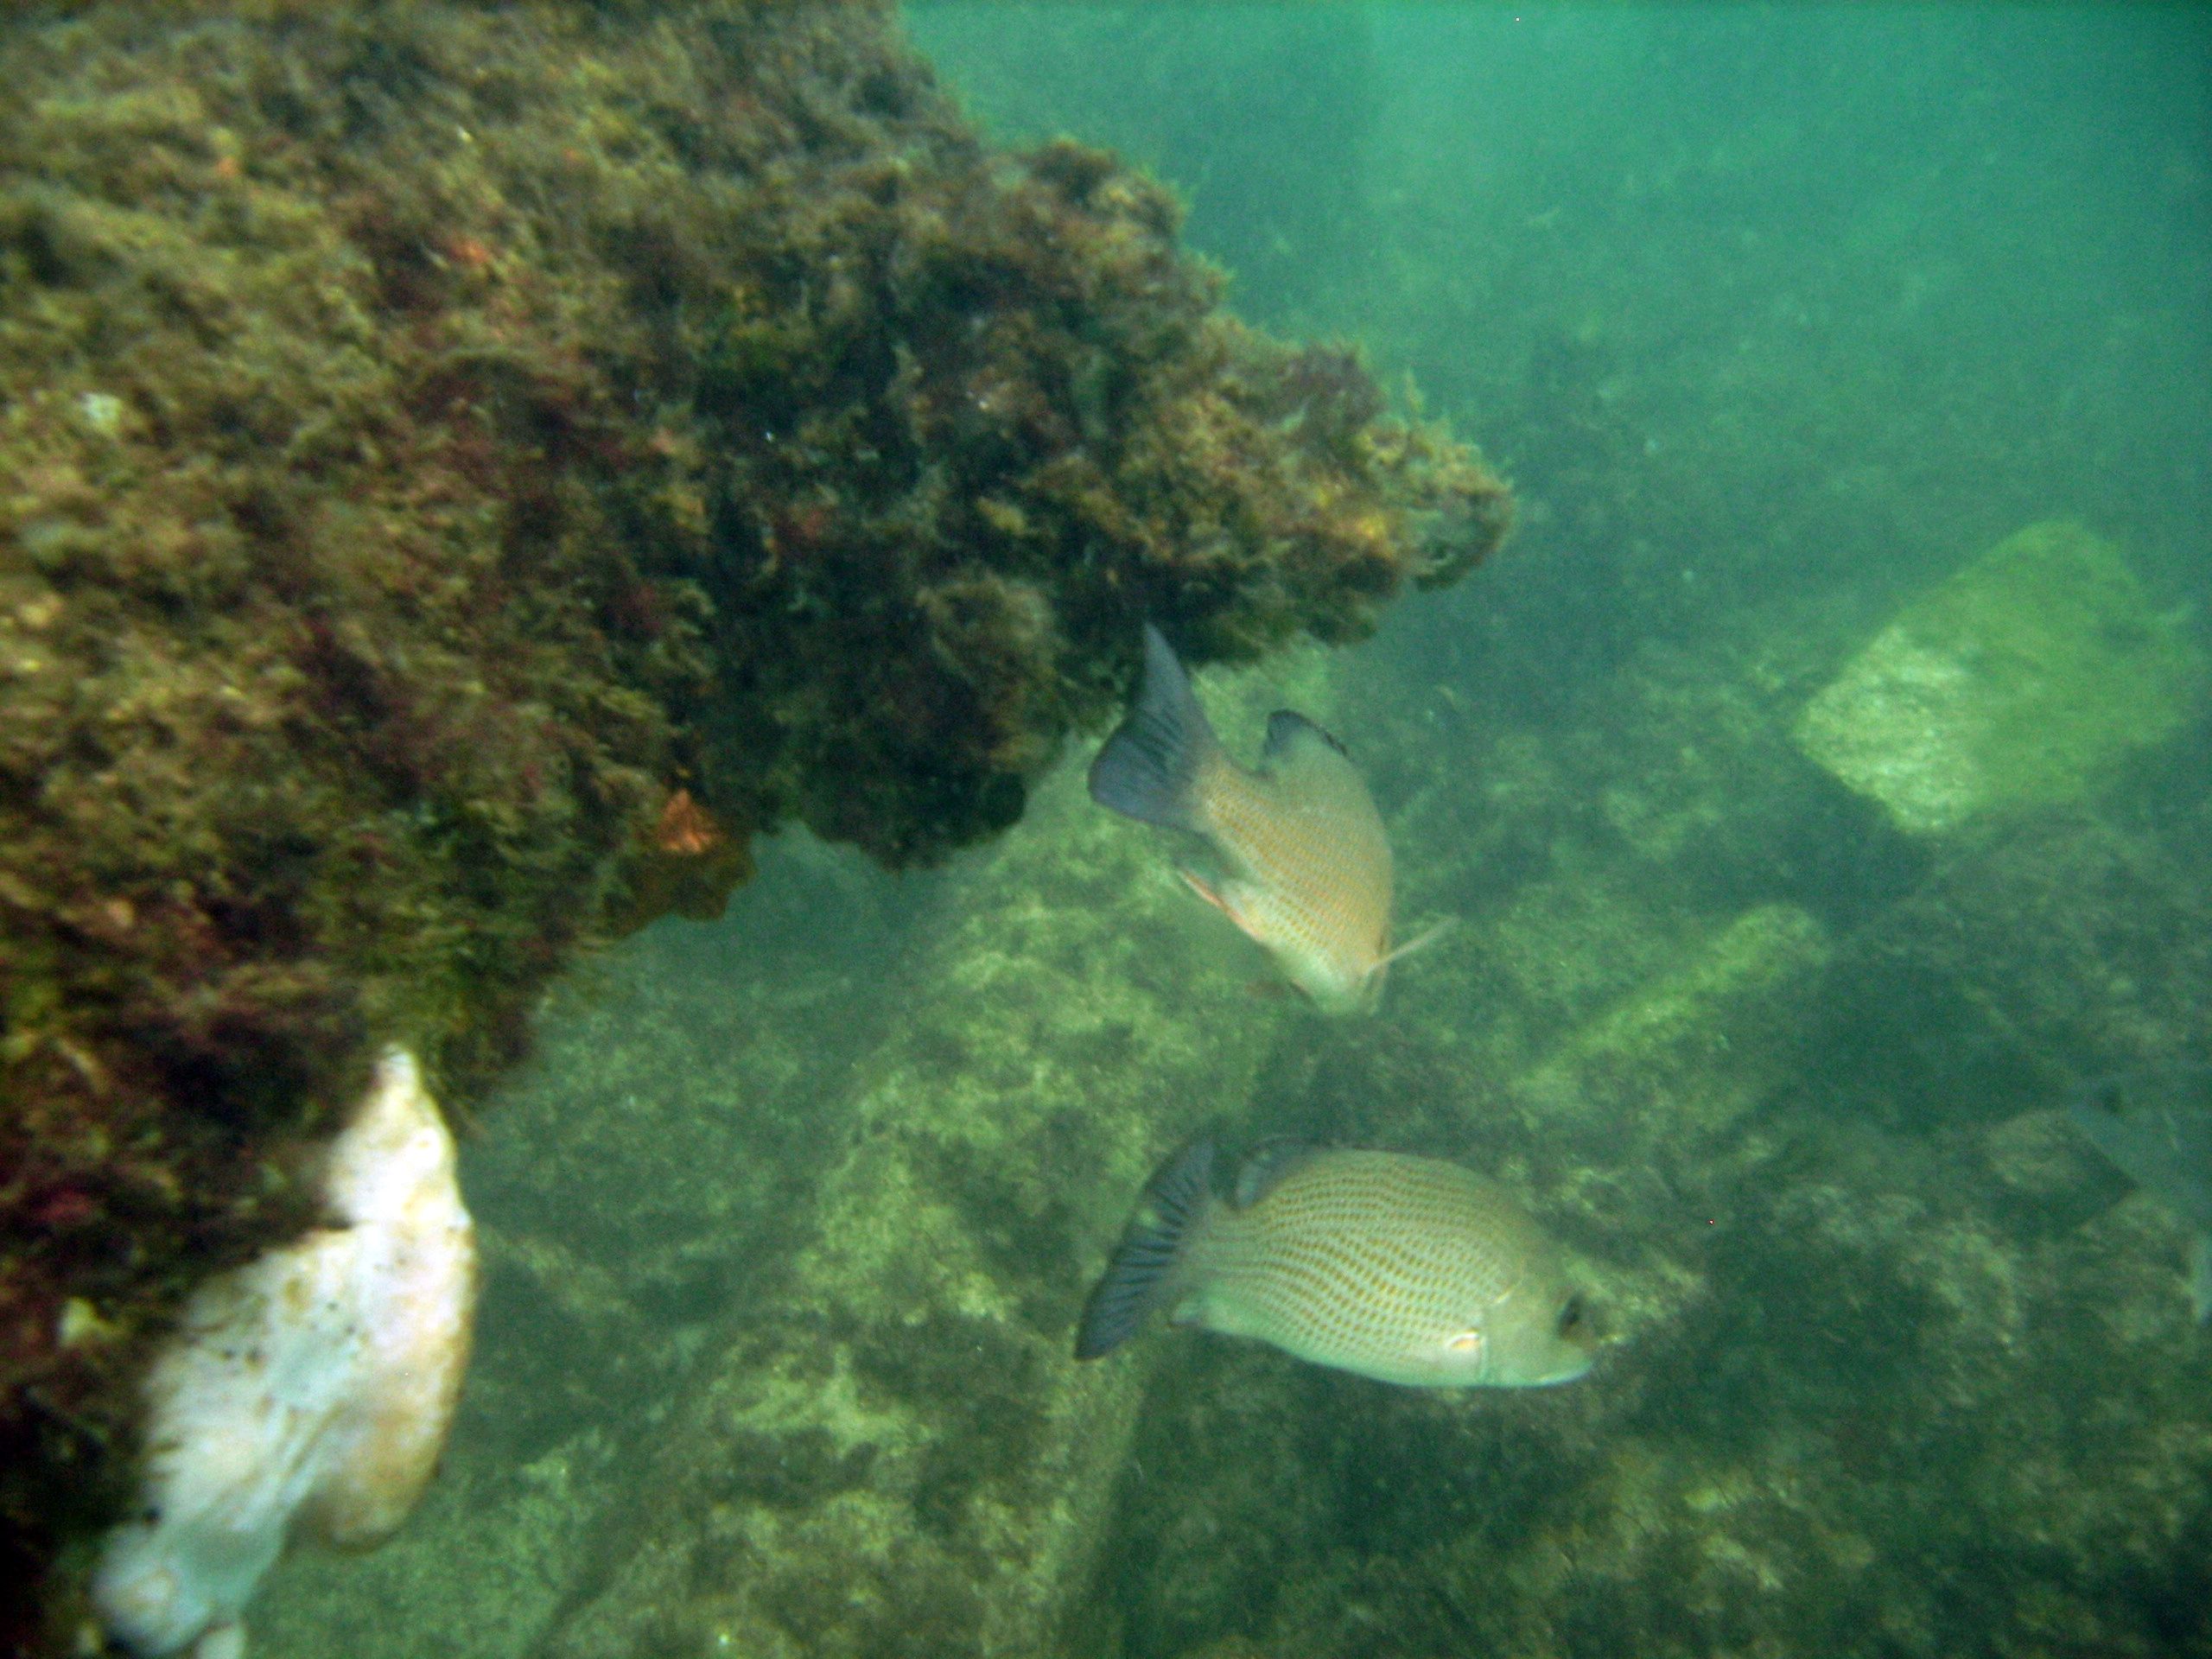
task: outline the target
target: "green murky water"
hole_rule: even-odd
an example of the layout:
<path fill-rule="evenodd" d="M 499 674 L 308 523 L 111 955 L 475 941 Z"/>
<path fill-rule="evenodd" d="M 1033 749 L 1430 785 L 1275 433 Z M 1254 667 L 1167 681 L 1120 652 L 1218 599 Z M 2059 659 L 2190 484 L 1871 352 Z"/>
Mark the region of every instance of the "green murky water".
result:
<path fill-rule="evenodd" d="M 546 1012 L 540 1053 L 465 1162 L 490 1266 L 478 1358 L 445 1476 L 402 1538 L 372 1558 L 288 1561 L 253 1614 L 263 1655 L 1048 1654 L 1234 1659 L 1484 1655 L 2152 1655 L 2212 1652 L 2212 1334 L 2190 1321 L 2181 1229 L 2095 1156 L 2059 1110 L 2076 1081 L 2212 1046 L 2212 737 L 2202 664 L 2212 558 L 2212 35 L 2190 8 L 929 6 L 912 10 L 917 40 L 1000 137 L 1071 131 L 1140 156 L 1190 194 L 1189 239 L 1229 267 L 1239 308 L 1280 332 L 1354 339 L 1514 478 L 1522 524 L 1506 552 L 1456 590 L 1408 599 L 1364 647 L 1285 659 L 1211 692 L 1241 753 L 1279 702 L 1322 719 L 1363 766 L 1396 841 L 1404 918 L 1459 917 L 1365 1021 L 1329 1022 L 1249 988 L 1265 966 L 1167 876 L 1161 849 L 1082 799 L 1077 753 L 1004 843 L 918 878 L 788 836 L 719 925 L 663 924 L 599 963 Z M 1446 1398 L 1306 1368 L 1262 1347 L 1159 1332 L 1096 1368 L 1062 1357 L 1083 1293 L 1158 1147 L 1202 1123 L 1455 1157 L 1506 1180 L 1574 1253 L 1610 1333 L 1594 1374 L 1559 1391 Z M 2015 531 L 2044 524 L 2100 550 L 2089 574 L 1940 594 Z M 1914 819 L 1882 796 L 1955 779 L 1968 749 L 1993 775 L 1966 806 Z M 2037 709 L 2066 709 L 2063 766 L 2037 758 Z M 1844 737 L 1808 741 L 1806 711 L 1823 697 Z"/>

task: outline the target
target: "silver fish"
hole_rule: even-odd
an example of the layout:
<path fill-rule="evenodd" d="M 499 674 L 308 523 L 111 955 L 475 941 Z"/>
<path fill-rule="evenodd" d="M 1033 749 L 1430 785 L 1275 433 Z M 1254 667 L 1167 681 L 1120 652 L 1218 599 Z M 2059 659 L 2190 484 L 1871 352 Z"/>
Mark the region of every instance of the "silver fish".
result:
<path fill-rule="evenodd" d="M 1218 872 L 1182 872 L 1189 886 L 1273 956 L 1288 980 L 1325 1013 L 1363 1012 L 1375 1006 L 1389 963 L 1427 944 L 1440 929 L 1392 949 L 1393 861 L 1385 830 L 1363 779 L 1335 739 L 1293 710 L 1274 713 L 1259 766 L 1249 771 L 1232 760 L 1216 737 L 1178 659 L 1156 627 L 1145 627 L 1145 678 L 1134 709 L 1093 760 L 1089 787 L 1095 801 L 1125 816 L 1190 833 L 1211 850 Z"/>
<path fill-rule="evenodd" d="M 2160 1202 L 2190 1234 L 2188 1290 L 2196 1322 L 2212 1322 L 2212 1065 L 2182 1062 L 2093 1080 L 2078 1090 L 2067 1108 L 2073 1122 L 2113 1164 Z"/>
<path fill-rule="evenodd" d="M 1213 1146 L 1198 1141 L 1155 1174 L 1085 1313 L 1076 1349 L 1077 1358 L 1097 1358 L 1127 1339 L 1154 1306 L 1167 1306 L 1173 1322 L 1266 1341 L 1300 1358 L 1387 1382 L 1424 1387 L 1541 1386 L 1580 1378 L 1591 1366 L 1595 1337 L 1584 1300 L 1561 1270 L 1553 1243 L 1500 1185 L 1450 1162 L 1375 1151 L 1325 1150 L 1277 1146 L 1246 1163 L 1233 1202 L 1212 1192 Z"/>

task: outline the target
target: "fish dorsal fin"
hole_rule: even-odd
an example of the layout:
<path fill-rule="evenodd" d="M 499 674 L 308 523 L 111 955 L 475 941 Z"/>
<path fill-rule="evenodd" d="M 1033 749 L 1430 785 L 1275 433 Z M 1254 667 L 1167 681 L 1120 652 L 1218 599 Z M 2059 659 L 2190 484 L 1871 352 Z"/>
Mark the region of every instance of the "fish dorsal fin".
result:
<path fill-rule="evenodd" d="M 1322 1149 L 1313 1143 L 1295 1137 L 1283 1136 L 1262 1141 L 1251 1151 L 1239 1169 L 1232 1202 L 1238 1211 L 1248 1211 L 1266 1198 L 1291 1173 L 1311 1160 Z"/>
<path fill-rule="evenodd" d="M 1373 835 L 1380 835 L 1380 822 L 1365 781 L 1342 744 L 1323 728 L 1295 711 L 1280 710 L 1272 714 L 1258 768 L 1281 804 L 1304 812 L 1323 813 L 1336 818 L 1348 833 L 1356 825 Z"/>
<path fill-rule="evenodd" d="M 1261 757 L 1263 766 L 1294 759 L 1300 745 L 1315 740 L 1349 760 L 1349 753 L 1337 738 L 1303 715 L 1286 709 L 1271 713 Z"/>

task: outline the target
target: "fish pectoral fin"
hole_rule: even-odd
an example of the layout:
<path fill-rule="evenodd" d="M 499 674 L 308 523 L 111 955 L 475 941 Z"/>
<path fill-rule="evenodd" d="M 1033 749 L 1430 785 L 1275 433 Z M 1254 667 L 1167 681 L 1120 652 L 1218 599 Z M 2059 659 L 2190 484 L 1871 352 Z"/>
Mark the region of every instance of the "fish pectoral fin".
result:
<path fill-rule="evenodd" d="M 1393 949 L 1377 960 L 1370 972 L 1378 972 L 1391 963 L 1427 948 L 1455 929 L 1460 919 L 1455 916 L 1447 916 L 1432 925 L 1411 940 Z"/>
<path fill-rule="evenodd" d="M 1196 895 L 1217 909 L 1249 937 L 1264 944 L 1259 931 L 1231 899 L 1189 870 L 1178 872 L 1185 882 Z"/>
<path fill-rule="evenodd" d="M 1167 1315 L 1168 1324 L 1177 1327 L 1203 1326 L 1205 1322 L 1205 1309 L 1203 1297 L 1195 1294 L 1183 1295 L 1170 1309 Z"/>

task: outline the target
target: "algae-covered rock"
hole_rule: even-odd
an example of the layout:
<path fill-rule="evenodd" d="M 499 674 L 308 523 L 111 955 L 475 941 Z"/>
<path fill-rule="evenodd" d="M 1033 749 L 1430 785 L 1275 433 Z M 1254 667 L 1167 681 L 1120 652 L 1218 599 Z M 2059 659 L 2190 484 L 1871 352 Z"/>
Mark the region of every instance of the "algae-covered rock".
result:
<path fill-rule="evenodd" d="M 1639 1651 L 1632 1643 L 1574 1645 L 1546 1628 L 1556 1608 L 1603 1600 L 1608 1533 L 1670 1548 L 1683 1532 L 1676 1515 L 1652 1515 L 1649 1486 L 1663 1483 L 1678 1515 L 1682 1489 L 1745 1476 L 1693 1447 L 1646 1441 L 1653 1371 L 1710 1313 L 1710 1219 L 1736 1202 L 1732 1189 L 1772 1155 L 1741 1123 L 1786 1088 L 1828 945 L 1820 925 L 1794 906 L 1763 906 L 1671 944 L 1650 942 L 1655 971 L 1567 1032 L 1551 1052 L 1507 1080 L 1452 1073 L 1449 1050 L 1431 1055 L 1444 1074 L 1427 1080 L 1402 1058 L 1403 1032 L 1332 1066 L 1335 1089 L 1357 1094 L 1373 1139 L 1405 1145 L 1425 1093 L 1456 1096 L 1458 1122 L 1434 1121 L 1435 1147 L 1497 1172 L 1575 1248 L 1609 1346 L 1591 1376 L 1561 1389 L 1474 1397 L 1385 1388 L 1233 1344 L 1178 1338 L 1146 1400 L 1136 1454 L 1146 1478 L 1124 1481 L 1112 1557 L 1091 1598 L 1100 1624 L 1120 1636 L 1096 1650 L 1139 1656 L 1193 1655 L 1228 1629 L 1250 1639 L 1225 1651 L 1268 1656 L 1401 1653 Z M 1511 1147 L 1510 1155 L 1471 1154 L 1483 1145 Z"/>
<path fill-rule="evenodd" d="M 1920 836 L 1952 830 L 1982 815 L 2079 798 L 2128 753 L 2168 739 L 2184 718 L 2203 664 L 2175 617 L 2159 615 L 2119 550 L 2075 523 L 2055 520 L 2024 528 L 1912 603 L 1810 702 L 1796 726 L 1805 753 L 1854 790 L 1881 802 L 1901 829 Z"/>
<path fill-rule="evenodd" d="M 1136 671 L 1139 620 L 1159 616 L 1199 658 L 1251 658 L 1297 636 L 1356 638 L 1391 592 L 1461 573 L 1503 533 L 1504 486 L 1436 427 L 1393 418 L 1353 353 L 1271 341 L 1221 311 L 1219 276 L 1178 247 L 1179 206 L 1161 185 L 1071 141 L 1013 155 L 984 145 L 900 35 L 888 4 L 598 0 L 324 5 L 90 2 L 0 14 L 0 1557 L 35 1565 L 118 1499 L 147 1344 L 194 1281 L 298 1230 L 313 1206 L 293 1168 L 394 1039 L 421 1052 L 445 1102 L 464 1107 L 516 1059 L 538 995 L 576 953 L 670 911 L 709 914 L 746 872 L 751 837 L 794 818 L 898 868 L 933 862 L 1012 823 L 1068 734 L 1108 722 Z"/>
<path fill-rule="evenodd" d="M 1569 1121 L 1560 1124 L 1620 1150 L 1694 1161 L 1712 1141 L 1774 1090 L 1796 1055 L 1797 1039 L 1829 954 L 1829 942 L 1816 918 L 1796 906 L 1770 904 L 1736 918 L 1692 949 L 1680 963 L 1646 983 L 1579 1031 L 1556 1053 L 1516 1084 L 1514 1096 L 1528 1110 Z"/>
<path fill-rule="evenodd" d="M 602 1505 L 632 1488 L 655 1430 L 693 1363 L 726 1344 L 804 1236 L 811 1195 L 849 1130 L 853 1061 L 900 1004 L 909 956 L 926 948 L 953 874 L 889 876 L 857 855 L 795 831 L 763 844 L 760 873 L 715 925 L 662 925 L 623 942 L 557 988 L 540 1021 L 533 1057 L 503 1086 L 461 1163 L 487 1271 L 476 1354 L 442 1475 L 397 1539 L 367 1558 L 299 1552 L 278 1565 L 251 1609 L 253 1652 L 262 1659 L 317 1659 L 339 1649 L 373 1650 L 384 1659 L 519 1659 L 573 1589 Z"/>
<path fill-rule="evenodd" d="M 1092 1608 L 1104 1652 L 1128 1659 L 1373 1659 L 1379 1655 L 2156 1655 L 2205 1649 L 2212 1414 L 2171 1227 L 2055 1112 L 2069 1078 L 2203 1046 L 2208 1028 L 2205 770 L 2190 753 L 2089 804 L 1997 821 L 1990 833 L 1867 849 L 1868 808 L 1803 765 L 1771 719 L 1742 699 L 1724 646 L 1668 667 L 1661 696 L 1620 675 L 1571 717 L 1522 734 L 1480 705 L 1400 721 L 1372 764 L 1417 903 L 1443 893 L 1463 925 L 1396 980 L 1381 1020 L 1309 1043 L 1284 1033 L 1252 1109 L 1258 1124 L 1457 1156 L 1510 1183 L 1582 1262 L 1609 1351 L 1570 1389 L 1462 1401 L 1390 1390 L 1232 1344 L 1164 1339 Z M 1659 808 L 1623 828 L 1609 796 L 1632 790 Z M 1642 833 L 1662 817 L 1710 826 L 1684 836 Z"/>
<path fill-rule="evenodd" d="M 836 1149 L 808 1206 L 793 1211 L 789 1274 L 687 1388 L 583 1581 L 588 1587 L 557 1618 L 541 1650 L 556 1659 L 609 1659 L 641 1651 L 804 1659 L 1040 1655 L 1067 1650 L 1069 1618 L 1090 1584 L 1154 1349 L 1144 1344 L 1090 1365 L 1071 1354 L 1081 1298 L 1151 1167 L 1200 1123 L 1240 1113 L 1268 1042 L 1291 1007 L 1253 1001 L 1241 944 L 1180 889 L 1147 833 L 1096 810 L 1069 766 L 987 862 L 956 880 L 938 931 L 903 974 L 898 1007 L 824 1122 Z"/>
<path fill-rule="evenodd" d="M 1158 1368 L 1108 1563 L 1092 1603 L 1127 1659 L 1169 1659 L 1216 1650 L 1277 1659 L 1351 1659 L 1380 1654 L 2190 1654 L 2202 1649 L 2212 1424 L 2202 1385 L 2203 1351 L 2174 1282 L 2172 1236 L 2147 1205 L 2121 1202 L 2089 1153 L 2036 1121 L 1965 1135 L 1872 1125 L 1883 1073 L 1830 1031 L 1840 954 L 1829 927 L 1790 905 L 1761 905 L 1712 927 L 1505 1085 L 1468 1076 L 1465 1135 L 1516 1147 L 1502 1166 L 1561 1236 L 1587 1249 L 1594 1304 L 1619 1344 L 1569 1390 L 1463 1402 L 1384 1389 L 1220 1344 L 1189 1344 Z M 1339 1093 L 1437 1087 L 1378 1046 L 1325 1074 Z M 2110 924 L 2105 892 L 2054 883 L 2041 926 Z M 1891 1000 L 1900 1021 L 1930 1013 L 1922 982 L 1896 976 L 1852 994 Z M 2046 964 L 1973 939 L 1986 976 L 2044 979 Z M 1960 1111 L 2001 1110 L 2007 1097 L 1986 1058 L 1972 1080 Z M 1961 915 L 1920 904 L 1882 918 L 1948 937 Z M 2196 916 L 2152 902 L 2128 921 L 2185 931 Z M 2202 973 L 2191 955 L 2171 976 L 2202 1021 Z"/>

